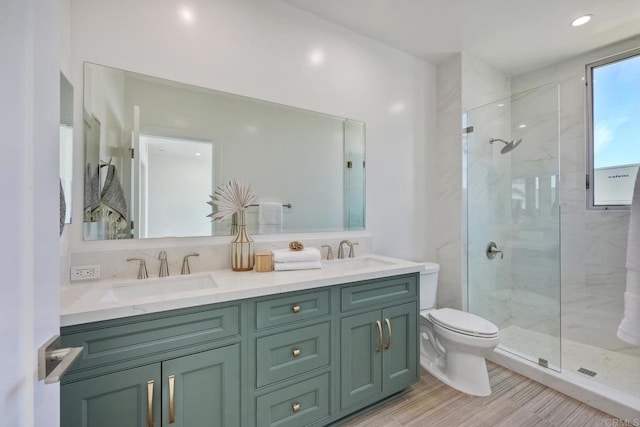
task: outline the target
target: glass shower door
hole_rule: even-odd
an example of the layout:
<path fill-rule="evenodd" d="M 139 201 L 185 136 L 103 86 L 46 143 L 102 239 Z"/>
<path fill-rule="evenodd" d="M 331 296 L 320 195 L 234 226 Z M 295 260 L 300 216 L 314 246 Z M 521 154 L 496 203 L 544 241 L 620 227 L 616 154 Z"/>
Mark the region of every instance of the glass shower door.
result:
<path fill-rule="evenodd" d="M 539 364 L 559 371 L 561 366 L 560 329 L 560 235 L 559 166 L 558 85 L 546 85 L 467 112 L 467 125 L 474 129 L 466 135 L 467 267 L 468 310 L 495 323 L 500 329 L 500 348 Z"/>

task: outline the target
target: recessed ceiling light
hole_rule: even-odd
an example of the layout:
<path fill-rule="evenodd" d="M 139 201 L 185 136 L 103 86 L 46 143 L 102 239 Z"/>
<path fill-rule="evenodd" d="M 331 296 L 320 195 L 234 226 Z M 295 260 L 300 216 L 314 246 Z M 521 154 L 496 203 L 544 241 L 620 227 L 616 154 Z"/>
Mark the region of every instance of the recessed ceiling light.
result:
<path fill-rule="evenodd" d="M 506 104 L 502 103 L 500 103 L 496 105 L 498 106 L 496 107 L 502 107 Z"/>
<path fill-rule="evenodd" d="M 308 56 L 308 60 L 311 66 L 318 66 L 322 65 L 325 61 L 325 51 L 320 48 L 316 48 L 311 51 Z"/>
<path fill-rule="evenodd" d="M 571 25 L 575 27 L 583 25 L 590 21 L 593 16 L 594 15 L 588 14 L 587 14 L 577 18 L 572 21 Z"/>
<path fill-rule="evenodd" d="M 195 20 L 195 16 L 193 11 L 189 8 L 185 7 L 181 7 L 183 8 L 179 9 L 179 14 L 183 20 L 187 23 L 191 23 Z"/>
<path fill-rule="evenodd" d="M 517 127 L 521 128 L 525 128 L 528 126 L 525 124 L 521 124 Z"/>
<path fill-rule="evenodd" d="M 405 110 L 406 106 L 404 102 L 400 101 L 397 101 L 392 104 L 391 104 L 389 108 L 389 112 L 393 114 L 397 114 L 400 113 Z"/>

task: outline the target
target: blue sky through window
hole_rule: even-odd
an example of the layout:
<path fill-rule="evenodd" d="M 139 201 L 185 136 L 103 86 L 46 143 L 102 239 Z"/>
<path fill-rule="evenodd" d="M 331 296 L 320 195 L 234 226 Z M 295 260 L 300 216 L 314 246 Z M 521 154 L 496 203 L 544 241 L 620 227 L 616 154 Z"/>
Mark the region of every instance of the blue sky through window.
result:
<path fill-rule="evenodd" d="M 640 56 L 636 56 L 624 60 L 593 68 L 594 163 L 596 168 L 640 163 Z"/>

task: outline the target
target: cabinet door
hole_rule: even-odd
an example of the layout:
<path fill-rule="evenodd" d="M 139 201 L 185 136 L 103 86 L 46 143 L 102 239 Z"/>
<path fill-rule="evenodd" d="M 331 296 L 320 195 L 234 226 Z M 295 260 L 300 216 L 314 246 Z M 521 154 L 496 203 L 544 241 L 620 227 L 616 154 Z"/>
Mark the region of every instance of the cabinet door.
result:
<path fill-rule="evenodd" d="M 377 310 L 341 319 L 340 375 L 341 383 L 341 408 L 345 409 L 367 400 L 382 391 L 382 346 L 379 327 L 377 323 L 381 318 L 381 312 Z"/>
<path fill-rule="evenodd" d="M 384 326 L 384 351 L 382 356 L 383 362 L 383 385 L 385 392 L 395 389 L 399 390 L 404 388 L 415 381 L 418 373 L 417 344 L 418 340 L 417 329 L 417 314 L 416 303 L 408 303 L 388 308 L 383 310 L 382 315 Z"/>
<path fill-rule="evenodd" d="M 61 426 L 68 427 L 147 427 L 160 425 L 160 364 L 152 364 L 146 366 L 135 368 L 67 384 L 61 386 Z"/>
<path fill-rule="evenodd" d="M 162 374 L 163 378 L 162 393 L 163 407 L 162 426 L 172 427 L 215 426 L 230 427 L 240 425 L 240 344 L 228 346 L 162 362 Z M 169 419 L 172 414 L 174 419 Z"/>

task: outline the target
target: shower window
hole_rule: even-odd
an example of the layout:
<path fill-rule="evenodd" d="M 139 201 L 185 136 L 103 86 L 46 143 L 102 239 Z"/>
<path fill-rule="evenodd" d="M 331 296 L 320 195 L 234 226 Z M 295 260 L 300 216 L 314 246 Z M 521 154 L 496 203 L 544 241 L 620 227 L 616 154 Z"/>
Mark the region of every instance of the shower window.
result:
<path fill-rule="evenodd" d="M 640 48 L 612 56 L 587 65 L 586 69 L 588 110 L 588 160 L 587 191 L 588 209 L 628 209 L 631 202 L 635 180 L 640 164 Z"/>

